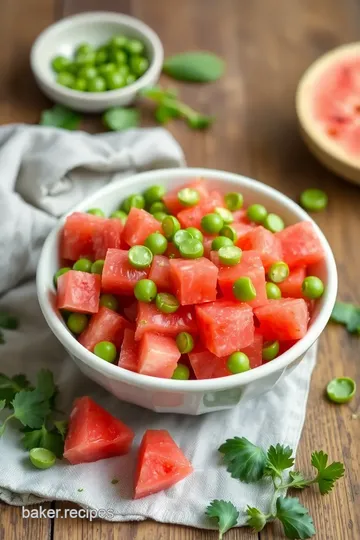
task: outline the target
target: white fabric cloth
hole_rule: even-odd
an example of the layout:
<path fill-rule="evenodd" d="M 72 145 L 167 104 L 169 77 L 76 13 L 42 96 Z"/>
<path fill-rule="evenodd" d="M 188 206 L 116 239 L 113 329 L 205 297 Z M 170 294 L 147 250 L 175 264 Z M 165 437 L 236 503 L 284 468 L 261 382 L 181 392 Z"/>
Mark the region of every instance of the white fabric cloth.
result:
<path fill-rule="evenodd" d="M 295 450 L 302 430 L 311 375 L 315 363 L 316 347 L 311 350 L 297 368 L 269 393 L 258 399 L 242 403 L 232 410 L 207 414 L 199 417 L 159 414 L 120 401 L 83 376 L 47 327 L 37 302 L 34 279 L 36 264 L 43 241 L 59 216 L 89 193 L 120 176 L 150 168 L 182 165 L 184 161 L 182 151 L 172 137 L 162 129 L 133 130 L 119 134 L 90 135 L 80 132 L 68 132 L 58 129 L 17 125 L 0 128 L 0 292 L 0 309 L 18 316 L 21 325 L 17 331 L 6 331 L 6 345 L 0 345 L 0 371 L 10 376 L 23 371 L 33 381 L 38 370 L 43 367 L 51 369 L 60 388 L 60 410 L 69 412 L 74 396 L 89 395 L 135 430 L 136 436 L 131 453 L 125 456 L 76 466 L 58 460 L 53 468 L 43 471 L 36 470 L 28 462 L 27 454 L 20 442 L 21 433 L 10 423 L 0 442 L 0 499 L 15 505 L 31 504 L 52 499 L 72 501 L 88 508 L 99 510 L 103 518 L 116 521 L 152 519 L 165 522 L 208 528 L 213 526 L 203 514 L 207 505 L 214 498 L 230 500 L 241 510 L 248 504 L 265 508 L 268 500 L 268 485 L 246 485 L 232 479 L 225 469 L 216 448 L 228 437 L 244 436 L 265 447 L 276 442 L 288 444 Z M 194 474 L 170 489 L 137 501 L 132 500 L 132 482 L 137 449 L 146 428 L 167 429 L 193 464 Z M 113 478 L 120 480 L 117 484 L 110 483 Z M 245 523 L 243 513 L 239 523 Z"/>

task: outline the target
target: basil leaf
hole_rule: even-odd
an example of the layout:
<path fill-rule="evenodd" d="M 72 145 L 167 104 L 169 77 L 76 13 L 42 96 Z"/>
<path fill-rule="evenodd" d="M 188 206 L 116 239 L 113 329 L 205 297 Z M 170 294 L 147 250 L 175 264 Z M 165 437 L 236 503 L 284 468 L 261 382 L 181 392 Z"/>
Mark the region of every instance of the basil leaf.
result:
<path fill-rule="evenodd" d="M 193 51 L 172 56 L 165 60 L 163 68 L 164 72 L 175 79 L 193 82 L 209 82 L 214 81 L 220 78 L 224 71 L 224 62 L 221 58 L 214 54 L 209 52 L 201 52 Z"/>
<path fill-rule="evenodd" d="M 115 131 L 120 131 L 138 126 L 140 122 L 140 116 L 138 110 L 131 108 L 115 107 L 106 111 L 103 116 L 103 122 L 105 126 L 110 130 Z"/>
<path fill-rule="evenodd" d="M 82 119 L 82 116 L 75 112 L 61 105 L 56 105 L 51 109 L 46 110 L 41 113 L 40 125 L 57 127 L 69 130 L 76 130 L 79 126 Z"/>

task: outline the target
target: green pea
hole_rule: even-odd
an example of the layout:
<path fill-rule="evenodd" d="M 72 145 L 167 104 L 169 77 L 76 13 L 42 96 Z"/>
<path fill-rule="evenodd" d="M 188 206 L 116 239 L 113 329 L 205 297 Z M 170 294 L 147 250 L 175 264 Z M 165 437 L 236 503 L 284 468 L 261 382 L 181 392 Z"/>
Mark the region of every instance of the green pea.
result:
<path fill-rule="evenodd" d="M 203 236 L 202 232 L 198 229 L 194 227 L 189 227 L 185 229 L 192 237 L 200 241 L 201 242 L 203 242 Z"/>
<path fill-rule="evenodd" d="M 163 221 L 167 216 L 168 215 L 164 212 L 155 212 L 153 215 L 154 218 L 161 223 L 163 222 Z"/>
<path fill-rule="evenodd" d="M 127 54 L 122 50 L 113 50 L 111 53 L 111 60 L 118 65 L 123 65 L 127 63 L 128 59 Z"/>
<path fill-rule="evenodd" d="M 55 72 L 59 73 L 67 70 L 70 64 L 71 64 L 71 60 L 63 56 L 56 56 L 52 61 L 52 67 Z"/>
<path fill-rule="evenodd" d="M 123 46 L 126 50 L 128 52 L 132 55 L 140 55 L 144 52 L 145 48 L 144 44 L 139 40 L 135 39 L 128 39 L 124 45 Z"/>
<path fill-rule="evenodd" d="M 135 245 L 129 249 L 128 254 L 128 259 L 131 265 L 136 268 L 141 269 L 149 267 L 151 264 L 153 259 L 153 255 L 148 247 L 139 245 Z"/>
<path fill-rule="evenodd" d="M 96 68 L 93 66 L 83 66 L 78 72 L 78 76 L 88 81 L 95 78 L 95 76 L 96 78 L 98 73 Z"/>
<path fill-rule="evenodd" d="M 97 274 L 101 275 L 103 271 L 104 263 L 105 261 L 102 259 L 98 259 L 100 260 L 96 260 L 91 266 L 91 273 Z"/>
<path fill-rule="evenodd" d="M 107 48 L 105 47 L 100 47 L 95 53 L 95 65 L 99 66 L 105 64 L 109 61 L 109 52 Z"/>
<path fill-rule="evenodd" d="M 128 39 L 123 35 L 116 35 L 112 37 L 110 43 L 111 47 L 115 48 L 119 48 L 119 49 L 123 48 L 127 45 Z"/>
<path fill-rule="evenodd" d="M 99 66 L 98 68 L 98 72 L 100 76 L 106 77 L 110 74 L 114 73 L 117 71 L 117 67 L 116 64 L 112 63 L 106 63 L 104 64 Z"/>
<path fill-rule="evenodd" d="M 271 213 L 269 213 L 264 220 L 262 224 L 265 228 L 274 233 L 279 232 L 284 229 L 285 225 L 285 224 L 281 217 L 275 214 Z"/>
<path fill-rule="evenodd" d="M 176 247 L 179 248 L 181 244 L 185 241 L 193 239 L 193 238 L 189 232 L 183 229 L 181 229 L 175 233 L 172 240 Z"/>
<path fill-rule="evenodd" d="M 117 219 L 121 220 L 125 225 L 128 216 L 127 215 L 124 211 L 120 210 L 116 210 L 118 211 L 115 211 L 110 214 L 110 218 Z"/>
<path fill-rule="evenodd" d="M 213 239 L 211 246 L 211 249 L 215 251 L 218 251 L 220 248 L 225 247 L 233 246 L 233 242 L 231 239 L 224 236 L 219 236 Z"/>
<path fill-rule="evenodd" d="M 162 222 L 162 228 L 165 236 L 168 240 L 172 240 L 175 234 L 179 231 L 180 231 L 181 227 L 180 223 L 176 217 L 169 215 L 164 218 Z"/>
<path fill-rule="evenodd" d="M 124 76 L 118 72 L 114 72 L 109 74 L 106 76 L 106 81 L 108 90 L 115 90 L 123 87 L 126 85 L 126 81 Z"/>
<path fill-rule="evenodd" d="M 177 311 L 180 306 L 180 304 L 176 297 L 171 294 L 167 293 L 158 293 L 156 296 L 156 301 L 155 299 L 156 307 L 157 307 L 159 311 L 166 313 L 173 313 Z"/>
<path fill-rule="evenodd" d="M 243 302 L 247 302 L 251 301 L 255 299 L 257 295 L 256 290 L 251 279 L 246 276 L 238 278 L 233 285 L 233 294 L 239 301 Z"/>
<path fill-rule="evenodd" d="M 77 313 L 71 313 L 67 319 L 67 325 L 70 331 L 74 333 L 75 334 L 79 334 L 83 332 L 87 326 L 88 322 L 88 318 L 85 314 Z"/>
<path fill-rule="evenodd" d="M 270 267 L 268 271 L 268 276 L 271 281 L 275 283 L 280 283 L 284 281 L 289 275 L 290 271 L 288 266 L 286 263 L 282 261 L 278 261 L 278 262 L 273 263 Z"/>
<path fill-rule="evenodd" d="M 84 258 L 82 258 L 75 262 L 73 266 L 73 270 L 75 270 L 83 272 L 91 272 L 92 262 L 91 260 Z"/>
<path fill-rule="evenodd" d="M 124 77 L 125 81 L 130 74 L 130 71 L 129 66 L 125 64 L 126 65 L 117 65 L 117 72 L 121 74 Z"/>
<path fill-rule="evenodd" d="M 177 197 L 179 201 L 183 206 L 190 207 L 194 206 L 198 204 L 200 200 L 200 196 L 199 192 L 195 189 L 191 188 L 183 188 L 178 192 Z"/>
<path fill-rule="evenodd" d="M 101 217 L 105 217 L 105 213 L 99 208 L 93 208 L 86 211 L 88 212 L 86 213 L 94 215 Z"/>
<path fill-rule="evenodd" d="M 236 246 L 232 245 L 230 246 L 224 246 L 219 248 L 218 253 L 220 262 L 224 265 L 229 266 L 233 266 L 237 265 L 240 261 L 242 256 L 242 250 Z"/>
<path fill-rule="evenodd" d="M 75 60 L 75 61 L 78 66 L 78 67 L 88 65 L 94 65 L 96 56 L 94 51 L 90 51 L 86 53 L 80 53 L 76 55 Z"/>
<path fill-rule="evenodd" d="M 356 384 L 354 380 L 348 377 L 341 377 L 339 378 L 335 378 L 329 382 L 326 389 L 328 398 L 332 401 L 340 404 L 349 402 L 354 396 L 356 392 Z"/>
<path fill-rule="evenodd" d="M 304 295 L 308 298 L 313 299 L 318 299 L 323 295 L 324 291 L 324 285 L 321 279 L 315 276 L 309 276 L 304 279 L 302 286 L 302 291 Z"/>
<path fill-rule="evenodd" d="M 87 82 L 85 79 L 81 78 L 76 78 L 72 89 L 83 92 L 87 91 Z"/>
<path fill-rule="evenodd" d="M 245 353 L 241 352 L 233 352 L 229 357 L 227 361 L 227 366 L 229 370 L 234 374 L 242 373 L 251 369 L 250 364 L 249 358 Z"/>
<path fill-rule="evenodd" d="M 234 228 L 230 225 L 225 225 L 220 231 L 219 235 L 229 238 L 234 244 L 237 240 L 237 234 Z"/>
<path fill-rule="evenodd" d="M 79 70 L 79 66 L 75 63 L 77 62 L 71 62 L 68 66 L 67 70 L 65 70 L 73 75 L 77 76 L 78 70 Z"/>
<path fill-rule="evenodd" d="M 130 209 L 133 207 L 141 209 L 144 209 L 145 207 L 145 201 L 144 197 L 140 194 L 136 194 L 128 197 L 129 210 Z"/>
<path fill-rule="evenodd" d="M 152 214 L 154 214 L 158 212 L 162 212 L 166 214 L 167 212 L 167 208 L 165 204 L 163 202 L 159 201 L 155 201 L 150 205 L 149 212 Z"/>
<path fill-rule="evenodd" d="M 235 192 L 230 192 L 225 195 L 224 199 L 226 207 L 231 211 L 235 211 L 241 209 L 243 205 L 243 196 L 241 193 Z"/>
<path fill-rule="evenodd" d="M 188 367 L 184 364 L 178 363 L 177 367 L 175 369 L 173 374 L 171 378 L 175 380 L 188 380 L 190 376 L 190 372 Z"/>
<path fill-rule="evenodd" d="M 270 342 L 265 342 L 263 346 L 262 353 L 262 359 L 267 362 L 272 360 L 278 356 L 279 350 L 279 341 L 274 341 Z"/>
<path fill-rule="evenodd" d="M 94 52 L 94 47 L 88 43 L 83 43 L 79 45 L 78 46 L 75 51 L 75 56 L 84 55 Z"/>
<path fill-rule="evenodd" d="M 88 91 L 91 92 L 102 92 L 106 90 L 106 82 L 104 78 L 99 76 L 96 77 L 88 81 Z"/>
<path fill-rule="evenodd" d="M 222 217 L 215 213 L 209 213 L 204 216 L 201 220 L 201 226 L 204 231 L 210 234 L 214 234 L 219 233 L 224 226 L 224 223 Z"/>
<path fill-rule="evenodd" d="M 59 73 L 56 79 L 56 82 L 61 85 L 70 88 L 74 87 L 75 79 L 74 75 L 68 72 L 64 71 L 60 72 L 62 73 Z"/>
<path fill-rule="evenodd" d="M 196 259 L 202 257 L 204 253 L 204 247 L 201 241 L 200 241 L 195 238 L 190 238 L 180 243 L 179 248 L 180 253 L 183 258 L 190 259 Z"/>
<path fill-rule="evenodd" d="M 278 299 L 282 297 L 282 294 L 280 288 L 274 283 L 270 282 L 266 282 L 266 290 L 267 298 L 270 299 Z"/>
<path fill-rule="evenodd" d="M 267 211 L 265 207 L 263 205 L 259 204 L 254 204 L 250 206 L 249 206 L 247 210 L 247 217 L 248 217 L 250 221 L 257 223 L 262 223 L 265 219 L 267 215 Z"/>
<path fill-rule="evenodd" d="M 57 281 L 60 276 L 66 273 L 72 269 L 69 267 L 62 267 L 54 274 L 53 281 L 55 288 L 57 288 Z"/>
<path fill-rule="evenodd" d="M 136 81 L 136 77 L 132 74 L 128 74 L 126 77 L 126 84 L 127 86 L 134 83 Z"/>
<path fill-rule="evenodd" d="M 114 295 L 110 294 L 102 294 L 100 297 L 99 305 L 103 307 L 105 307 L 114 311 L 118 311 L 119 307 L 119 302 L 117 298 Z"/>
<path fill-rule="evenodd" d="M 147 58 L 140 56 L 133 56 L 130 60 L 130 67 L 132 72 L 138 77 L 140 77 L 148 70 L 149 66 L 149 61 Z"/>
<path fill-rule="evenodd" d="M 223 220 L 224 224 L 229 224 L 233 222 L 234 220 L 232 213 L 227 209 L 226 208 L 218 207 L 216 208 L 215 209 L 215 213 L 217 213 Z"/>
<path fill-rule="evenodd" d="M 313 212 L 324 210 L 327 206 L 328 202 L 328 198 L 327 194 L 323 191 L 319 189 L 314 188 L 310 188 L 301 193 L 300 198 L 300 203 L 302 207 L 308 211 L 315 211 Z"/>
<path fill-rule="evenodd" d="M 176 343 L 180 353 L 185 354 L 189 353 L 193 350 L 194 346 L 194 340 L 190 333 L 186 332 L 181 332 L 177 335 L 176 339 Z"/>
<path fill-rule="evenodd" d="M 149 279 L 140 279 L 135 285 L 134 290 L 134 294 L 137 300 L 141 302 L 150 303 L 154 300 L 157 294 L 157 287 L 155 283 Z"/>
<path fill-rule="evenodd" d="M 29 457 L 32 464 L 35 467 L 42 470 L 47 469 L 55 465 L 56 459 L 56 455 L 51 451 L 47 449 L 43 448 L 32 448 L 29 453 Z"/>
<path fill-rule="evenodd" d="M 161 201 L 164 196 L 166 192 L 166 190 L 164 186 L 160 185 L 153 185 L 146 189 L 143 194 L 146 204 L 146 205 L 150 207 L 153 203 Z"/>
<path fill-rule="evenodd" d="M 117 351 L 115 346 L 112 342 L 106 341 L 102 341 L 98 343 L 97 343 L 94 348 L 94 354 L 100 358 L 112 364 L 115 360 L 117 355 Z"/>
<path fill-rule="evenodd" d="M 161 233 L 157 232 L 153 233 L 151 233 L 146 239 L 144 243 L 145 246 L 150 249 L 151 252 L 155 255 L 161 255 L 166 251 L 168 246 L 168 242 L 166 238 Z"/>

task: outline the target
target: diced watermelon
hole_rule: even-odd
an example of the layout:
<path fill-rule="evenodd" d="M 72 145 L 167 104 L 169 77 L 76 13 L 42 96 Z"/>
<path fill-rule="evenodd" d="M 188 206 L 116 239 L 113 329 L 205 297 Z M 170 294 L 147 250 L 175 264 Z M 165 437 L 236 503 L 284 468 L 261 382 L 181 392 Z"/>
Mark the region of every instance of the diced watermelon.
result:
<path fill-rule="evenodd" d="M 160 255 L 155 255 L 150 269 L 149 275 L 149 279 L 155 282 L 159 291 L 171 291 L 170 265 L 168 257 Z"/>
<path fill-rule="evenodd" d="M 177 218 L 178 218 L 183 228 L 192 227 L 201 228 L 201 221 L 202 217 L 211 212 L 217 207 L 223 207 L 223 197 L 220 193 L 216 191 L 212 191 L 206 199 L 202 201 L 196 206 L 191 207 L 181 211 L 177 214 Z"/>
<path fill-rule="evenodd" d="M 252 309 L 249 305 L 242 303 L 237 303 L 222 299 L 210 303 L 199 305 L 195 307 L 198 326 L 201 338 L 204 345 L 217 356 L 221 357 L 230 355 L 232 353 L 250 345 L 254 339 L 254 325 Z"/>
<path fill-rule="evenodd" d="M 95 260 L 100 259 L 104 259 L 109 248 L 114 248 L 118 249 L 126 247 L 126 245 L 122 239 L 122 232 L 124 227 L 123 222 L 119 219 L 113 218 L 115 219 L 106 219 L 104 224 L 99 234 L 95 235 L 93 239 L 93 257 Z"/>
<path fill-rule="evenodd" d="M 130 303 L 122 307 L 122 310 L 126 319 L 132 323 L 135 323 L 137 315 L 137 308 L 138 304 L 137 300 L 135 300 Z M 125 297 L 124 297 L 119 301 L 121 302 L 123 301 Z M 131 297 L 126 297 L 129 298 Z"/>
<path fill-rule="evenodd" d="M 138 499 L 158 492 L 162 490 L 167 489 L 186 477 L 193 471 L 191 464 L 166 430 L 147 430 L 142 440 L 139 451 L 137 466 L 135 477 L 135 492 L 134 499 Z"/>
<path fill-rule="evenodd" d="M 251 369 L 253 369 L 261 365 L 262 365 L 262 358 L 263 338 L 261 334 L 255 331 L 254 339 L 253 343 L 247 347 L 243 348 L 241 352 L 245 353 L 249 357 Z"/>
<path fill-rule="evenodd" d="M 131 371 L 136 372 L 138 371 L 139 352 L 138 350 L 139 344 L 135 340 L 135 332 L 130 329 L 125 329 L 123 343 L 122 343 L 118 366 Z"/>
<path fill-rule="evenodd" d="M 243 223 L 250 224 L 250 222 L 247 216 L 247 210 L 243 208 L 240 209 L 233 212 L 234 223 Z M 254 224 L 251 225 L 254 227 Z"/>
<path fill-rule="evenodd" d="M 217 291 L 217 279 L 219 270 L 211 261 L 201 256 L 200 258 L 191 260 L 177 259 L 170 260 L 170 273 L 173 286 L 176 296 L 182 305 L 189 305 L 213 301 L 216 299 Z"/>
<path fill-rule="evenodd" d="M 197 190 L 200 196 L 200 200 L 207 198 L 209 194 L 206 186 L 206 182 L 201 179 L 189 183 L 177 189 L 166 194 L 163 198 L 163 200 L 169 211 L 174 215 L 178 214 L 184 207 L 178 199 L 178 191 L 186 187 L 191 188 Z"/>
<path fill-rule="evenodd" d="M 125 320 L 122 316 L 107 307 L 101 306 L 96 314 L 92 316 L 88 326 L 80 335 L 78 339 L 81 344 L 92 352 L 96 344 L 102 341 L 108 341 L 114 343 L 118 350 L 123 340 L 124 330 L 130 326 L 129 322 Z"/>
<path fill-rule="evenodd" d="M 142 336 L 145 332 L 154 332 L 164 335 L 176 337 L 177 334 L 184 331 L 194 334 L 198 333 L 194 309 L 192 306 L 182 306 L 174 313 L 167 314 L 158 310 L 154 304 L 150 304 L 139 302 L 138 306 L 137 325 L 135 335 L 135 340 L 140 340 Z"/>
<path fill-rule="evenodd" d="M 201 344 L 198 344 L 188 355 L 191 366 L 197 379 L 206 379 L 223 377 L 231 375 L 231 374 L 226 365 L 228 357 L 224 357 L 220 358 L 212 353 Z"/>
<path fill-rule="evenodd" d="M 286 299 L 270 300 L 268 304 L 254 309 L 254 314 L 259 323 L 258 331 L 262 334 L 265 340 L 277 340 L 281 341 L 286 340 L 300 339 L 306 335 L 309 318 L 308 309 L 306 303 L 303 299 L 298 299 L 284 298 Z"/>
<path fill-rule="evenodd" d="M 283 253 L 283 259 L 289 266 L 291 268 L 298 266 L 308 265 L 317 263 L 322 260 L 325 256 L 323 248 L 313 225 L 310 221 L 302 221 L 286 228 L 280 232 L 276 233 L 276 237 L 280 240 Z"/>
<path fill-rule="evenodd" d="M 141 244 L 143 244 L 146 238 L 152 233 L 162 231 L 161 223 L 145 210 L 132 207 L 129 213 L 122 235 L 124 241 L 130 246 Z"/>
<path fill-rule="evenodd" d="M 177 363 L 181 355 L 175 341 L 172 337 L 164 336 L 149 332 L 146 332 L 141 339 L 139 346 L 138 373 L 163 378 L 171 378 L 177 365 Z"/>
<path fill-rule="evenodd" d="M 204 257 L 210 258 L 210 255 L 212 243 L 214 239 L 217 236 L 208 236 L 204 235 L 203 239 L 204 253 Z"/>
<path fill-rule="evenodd" d="M 100 294 L 101 280 L 99 275 L 73 270 L 71 270 L 60 276 L 57 281 L 57 308 L 79 313 L 97 313 L 99 306 L 99 298 Z"/>
<path fill-rule="evenodd" d="M 107 293 L 127 295 L 128 294 L 133 294 L 134 287 L 137 281 L 148 276 L 149 269 L 136 269 L 129 263 L 127 250 L 109 249 L 106 255 L 101 280 L 102 290 Z"/>
<path fill-rule="evenodd" d="M 181 255 L 177 247 L 171 242 L 169 242 L 168 245 L 167 249 L 164 255 L 168 258 L 170 259 L 177 258 L 181 258 Z"/>
<path fill-rule="evenodd" d="M 86 463 L 121 455 L 128 453 L 134 437 L 133 431 L 119 420 L 113 416 L 99 405 L 93 401 L 90 397 L 85 396 L 76 400 L 70 416 L 69 426 L 65 442 L 64 457 L 72 464 Z"/>
<path fill-rule="evenodd" d="M 239 223 L 232 223 L 231 226 L 235 231 L 237 236 L 237 239 L 234 244 L 240 247 L 242 240 L 249 232 L 254 230 L 254 226 L 250 224 L 241 222 Z"/>
<path fill-rule="evenodd" d="M 281 291 L 282 297 L 303 298 L 302 287 L 302 283 L 306 276 L 306 268 L 304 267 L 292 268 L 289 275 L 283 282 L 277 284 Z"/>
<path fill-rule="evenodd" d="M 266 270 L 272 263 L 282 260 L 282 253 L 281 244 L 278 238 L 273 233 L 261 226 L 259 226 L 249 231 L 249 232 L 237 240 L 237 245 L 244 250 L 255 250 L 260 254 L 263 264 Z"/>

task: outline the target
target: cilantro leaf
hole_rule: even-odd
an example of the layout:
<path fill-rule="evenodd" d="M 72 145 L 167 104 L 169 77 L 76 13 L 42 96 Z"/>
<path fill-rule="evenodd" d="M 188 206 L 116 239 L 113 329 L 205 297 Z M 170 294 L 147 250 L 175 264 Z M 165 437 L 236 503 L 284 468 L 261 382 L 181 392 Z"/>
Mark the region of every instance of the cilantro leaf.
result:
<path fill-rule="evenodd" d="M 105 127 L 111 130 L 116 131 L 120 131 L 131 128 L 139 126 L 140 122 L 140 117 L 139 112 L 136 108 L 114 107 L 107 110 L 102 117 Z"/>
<path fill-rule="evenodd" d="M 314 452 L 312 455 L 311 464 L 318 470 L 318 474 L 315 480 L 318 483 L 321 494 L 325 494 L 329 493 L 332 489 L 336 481 L 344 475 L 345 470 L 343 464 L 339 462 L 334 462 L 327 466 L 328 455 L 322 451 Z"/>
<path fill-rule="evenodd" d="M 79 126 L 82 119 L 82 116 L 75 112 L 62 105 L 57 104 L 50 109 L 46 110 L 41 113 L 41 118 L 39 124 L 46 126 L 52 126 L 65 129 L 72 130 L 76 130 Z"/>
<path fill-rule="evenodd" d="M 4 400 L 0 400 L 0 411 L 1 411 L 5 408 L 6 404 L 6 401 Z"/>
<path fill-rule="evenodd" d="M 67 432 L 68 426 L 68 421 L 64 420 L 65 421 L 55 421 L 54 424 L 55 427 L 58 432 L 61 436 L 63 440 L 65 440 Z"/>
<path fill-rule="evenodd" d="M 267 457 L 265 453 L 260 447 L 256 446 L 245 438 L 234 437 L 233 439 L 228 439 L 224 444 L 220 446 L 219 450 L 224 456 L 224 460 L 227 465 L 227 471 L 230 472 L 232 477 L 247 483 L 255 482 L 261 479 L 264 475 Z"/>
<path fill-rule="evenodd" d="M 64 449 L 64 442 L 62 436 L 55 430 L 48 431 L 44 424 L 40 429 L 29 431 L 25 433 L 22 439 L 25 449 L 30 450 L 34 448 L 44 448 L 54 453 L 58 458 L 62 457 Z"/>
<path fill-rule="evenodd" d="M 221 540 L 226 532 L 233 527 L 236 526 L 239 515 L 239 513 L 235 507 L 232 503 L 228 501 L 218 500 L 213 500 L 209 505 L 206 510 L 206 515 L 218 521 L 219 533 L 219 540 Z"/>
<path fill-rule="evenodd" d="M 49 414 L 50 410 L 49 402 L 44 397 L 42 393 L 37 389 L 33 390 L 22 390 L 16 394 L 12 402 L 14 412 L 13 416 L 19 420 L 24 425 L 33 428 L 40 428 L 44 422 L 45 417 Z"/>
<path fill-rule="evenodd" d="M 286 536 L 291 539 L 301 539 L 301 540 L 309 538 L 315 534 L 315 530 L 313 521 L 306 508 L 300 504 L 298 498 L 285 497 L 285 498 L 280 496 L 276 502 L 276 517 L 281 521 Z"/>
<path fill-rule="evenodd" d="M 24 389 L 28 388 L 30 384 L 25 375 L 21 374 L 15 376 L 11 378 L 1 373 L 0 374 L 0 399 L 5 400 L 7 408 L 11 403 L 14 398 L 16 393 Z"/>
<path fill-rule="evenodd" d="M 45 399 L 49 399 L 53 397 L 57 391 L 57 388 L 54 382 L 53 375 L 51 371 L 46 369 L 41 369 L 37 375 L 37 382 L 36 387 L 38 391 L 42 393 Z"/>
<path fill-rule="evenodd" d="M 211 125 L 214 121 L 214 117 L 197 113 L 187 117 L 186 120 L 189 127 L 193 129 L 205 129 Z"/>
<path fill-rule="evenodd" d="M 267 453 L 267 460 L 265 474 L 272 477 L 278 476 L 278 477 L 282 478 L 283 471 L 293 466 L 294 462 L 294 458 L 292 456 L 292 450 L 289 446 L 285 446 L 278 444 L 275 446 L 270 446 Z"/>
<path fill-rule="evenodd" d="M 6 329 L 13 330 L 18 328 L 18 320 L 16 317 L 3 312 L 0 312 L 0 327 Z"/>
<path fill-rule="evenodd" d="M 246 510 L 246 513 L 248 517 L 247 520 L 246 524 L 250 527 L 252 527 L 255 531 L 259 532 L 263 529 L 267 522 L 267 516 L 257 508 L 248 506 Z"/>
<path fill-rule="evenodd" d="M 309 485 L 311 481 L 305 479 L 302 473 L 298 471 L 291 471 L 290 470 L 289 475 L 291 482 L 286 486 L 297 489 L 302 489 L 309 486 Z"/>
<path fill-rule="evenodd" d="M 336 302 L 333 311 L 331 315 L 331 320 L 345 325 L 349 333 L 360 333 L 360 308 L 350 303 Z"/>

